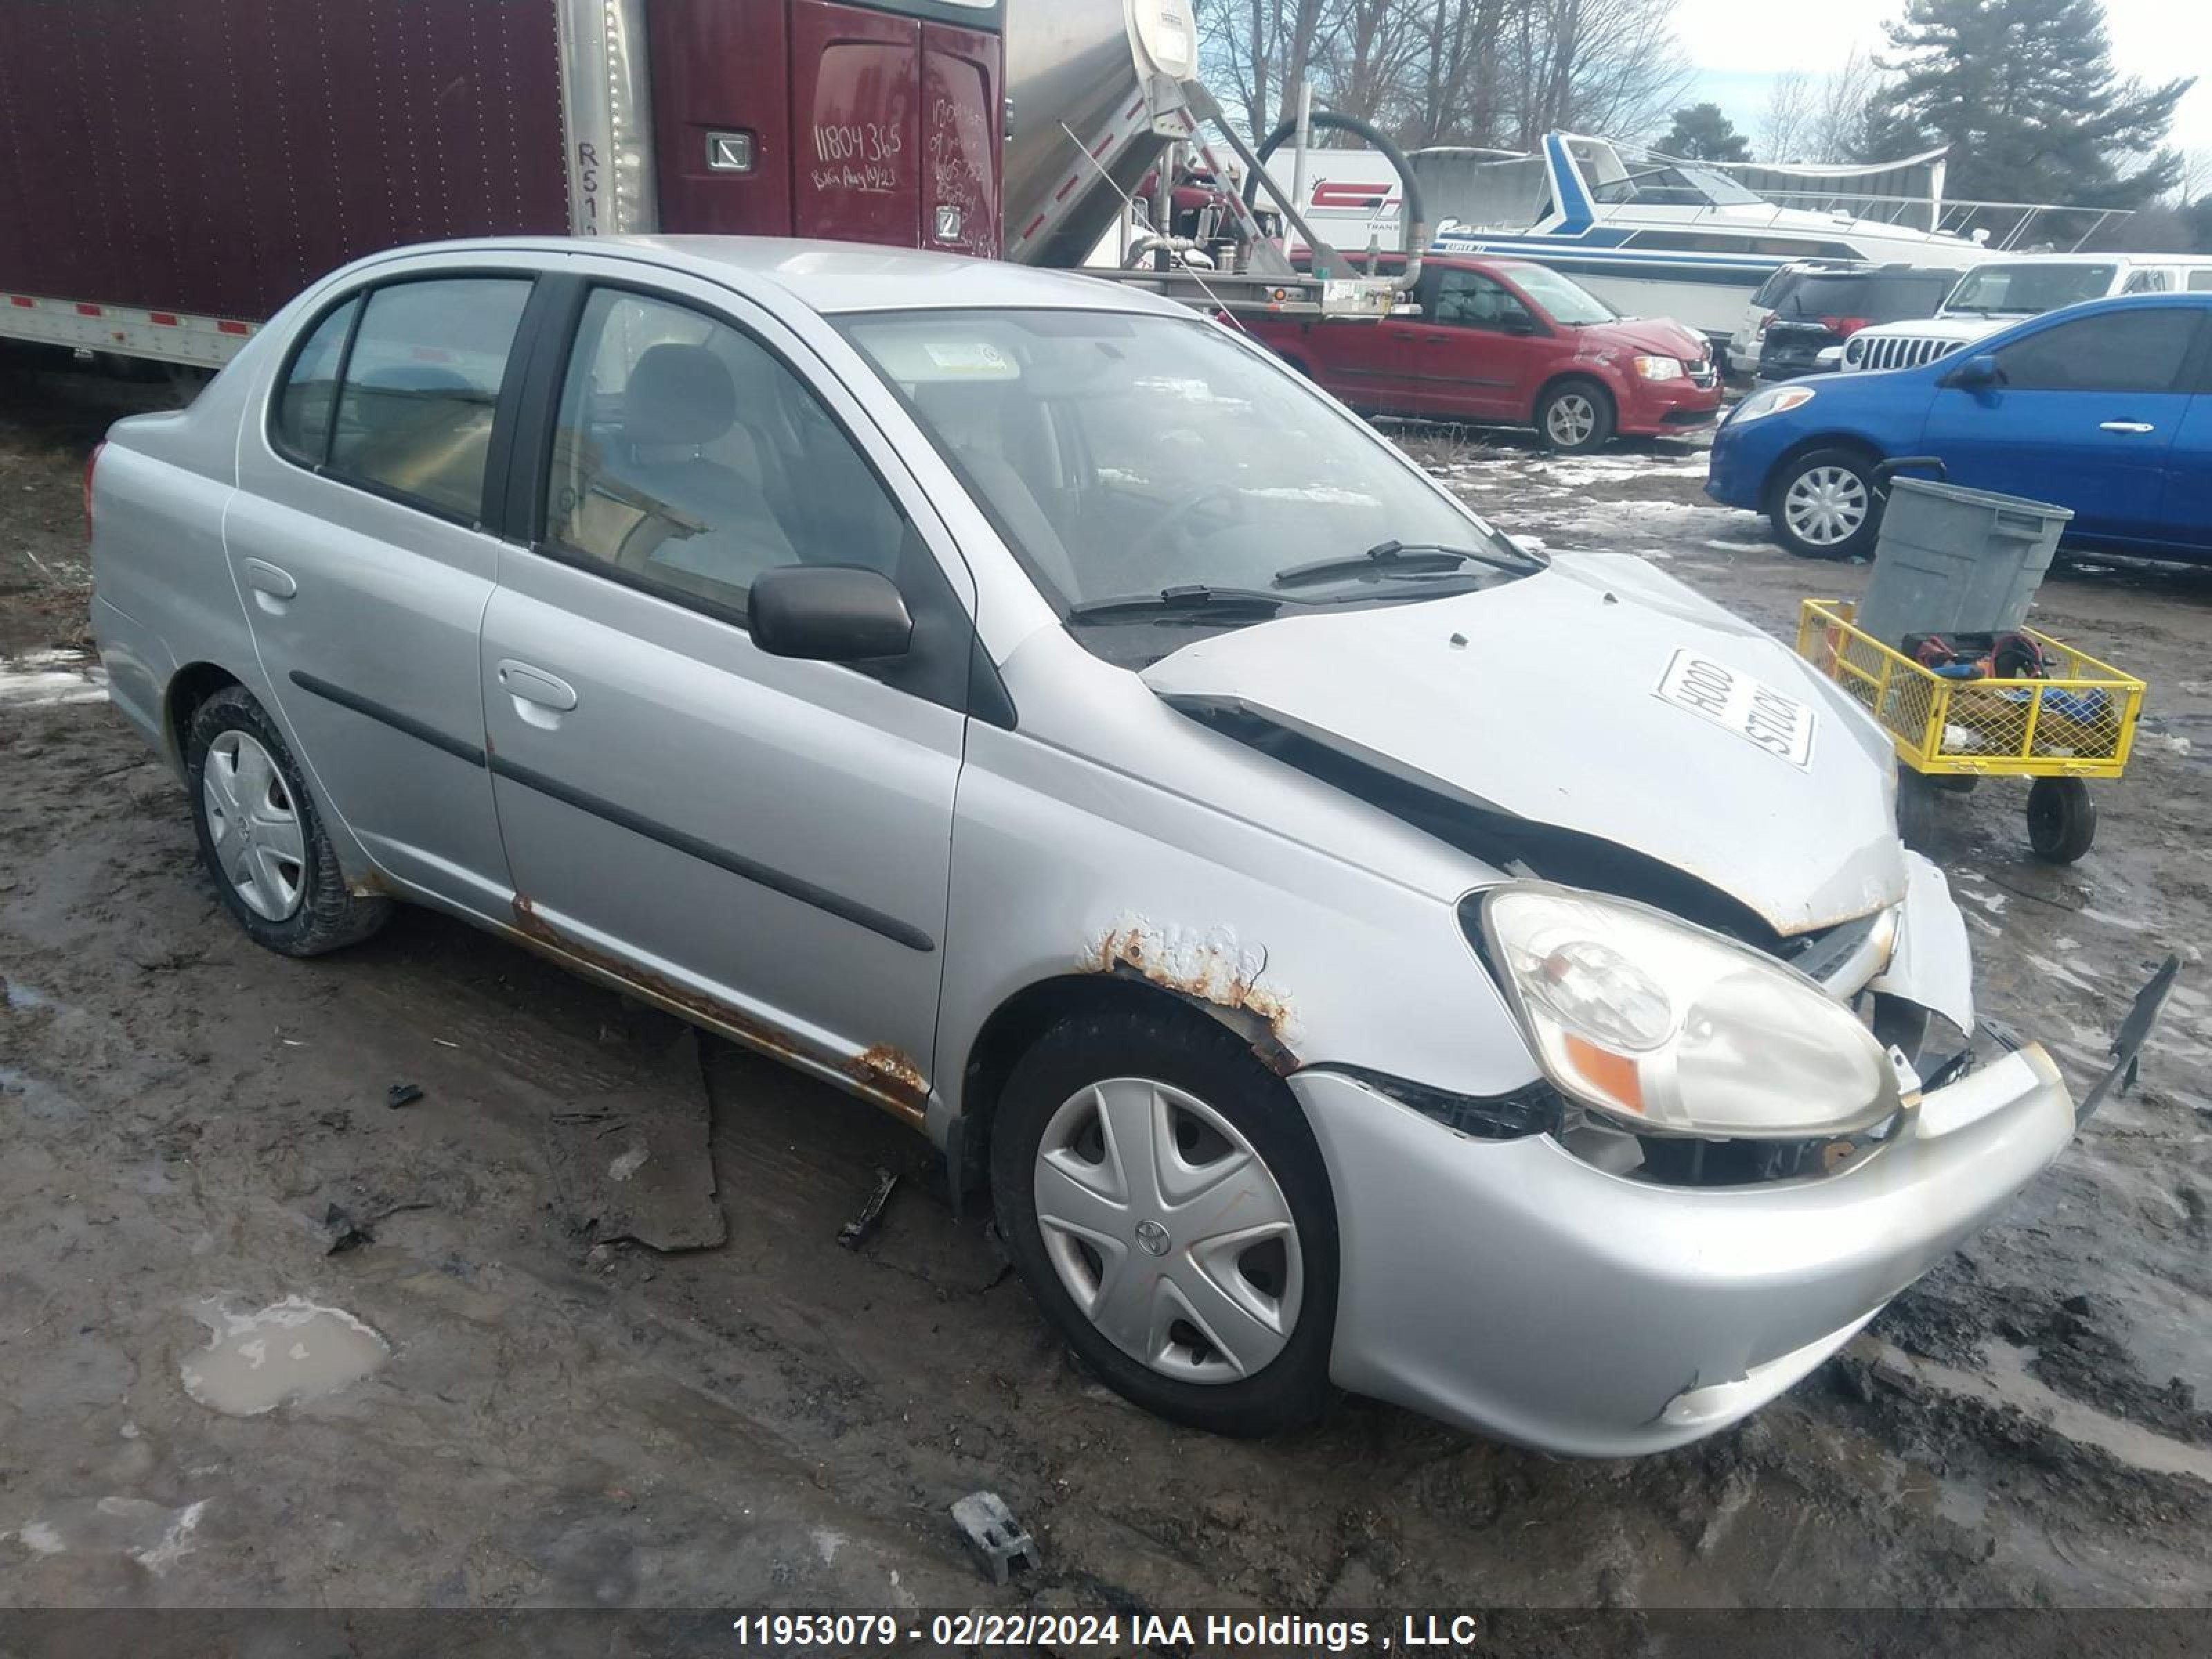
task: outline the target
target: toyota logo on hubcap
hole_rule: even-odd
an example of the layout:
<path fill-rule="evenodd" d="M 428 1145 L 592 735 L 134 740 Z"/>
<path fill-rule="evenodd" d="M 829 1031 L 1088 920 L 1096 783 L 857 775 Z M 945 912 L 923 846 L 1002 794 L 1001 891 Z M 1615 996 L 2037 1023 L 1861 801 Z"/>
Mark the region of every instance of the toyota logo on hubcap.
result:
<path fill-rule="evenodd" d="M 1164 1227 L 1155 1221 L 1148 1219 L 1139 1223 L 1135 1229 L 1135 1236 L 1142 1249 L 1154 1256 L 1164 1256 L 1170 1248 L 1170 1237 Z"/>

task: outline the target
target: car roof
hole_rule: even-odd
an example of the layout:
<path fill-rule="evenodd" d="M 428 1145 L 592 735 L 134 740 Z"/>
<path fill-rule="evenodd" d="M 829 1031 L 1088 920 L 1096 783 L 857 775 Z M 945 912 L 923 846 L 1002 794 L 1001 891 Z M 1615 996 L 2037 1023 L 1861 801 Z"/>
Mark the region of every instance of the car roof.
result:
<path fill-rule="evenodd" d="M 903 309 L 973 308 L 1089 309 L 1158 313 L 1186 319 L 1197 315 L 1190 308 L 1140 289 L 1091 276 L 945 252 L 846 242 L 759 237 L 685 235 L 471 239 L 393 249 L 363 264 L 454 252 L 583 254 L 635 258 L 649 264 L 745 289 L 769 283 L 821 314 Z"/>
<path fill-rule="evenodd" d="M 2166 253 L 2120 252 L 2034 252 L 2008 254 L 1990 259 L 1987 264 L 2007 265 L 2020 264 L 2062 265 L 2178 264 L 2212 263 L 2212 256 L 2193 255 L 2185 252 Z"/>

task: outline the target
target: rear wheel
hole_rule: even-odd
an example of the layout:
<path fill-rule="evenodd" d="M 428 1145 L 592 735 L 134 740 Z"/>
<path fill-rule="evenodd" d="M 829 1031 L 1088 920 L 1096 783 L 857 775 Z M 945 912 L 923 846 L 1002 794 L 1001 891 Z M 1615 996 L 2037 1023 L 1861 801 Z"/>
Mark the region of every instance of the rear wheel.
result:
<path fill-rule="evenodd" d="M 1617 417 L 1612 396 L 1595 381 L 1576 378 L 1546 389 L 1534 412 L 1539 434 L 1548 447 L 1563 454 L 1584 453 L 1602 447 L 1613 435 Z"/>
<path fill-rule="evenodd" d="M 1327 1376 L 1338 1277 L 1335 1214 L 1318 1147 L 1293 1097 L 1235 1035 L 1200 1016 L 1163 1011 L 1078 1017 L 1048 1030 L 1010 1075 L 992 1135 L 993 1182 L 999 1230 L 1042 1311 L 1086 1364 L 1118 1393 L 1161 1416 L 1216 1432 L 1257 1437 L 1318 1416 L 1334 1395 Z"/>
<path fill-rule="evenodd" d="M 1828 447 L 1812 451 L 1791 462 L 1776 486 L 1770 518 L 1778 539 L 1789 550 L 1802 556 L 1825 559 L 1848 559 L 1872 550 L 1881 517 L 1872 481 L 1872 463 L 1859 452 Z"/>
<path fill-rule="evenodd" d="M 2035 780 L 2030 790 L 2027 811 L 2027 826 L 2032 849 L 2039 859 L 2054 863 L 2072 863 L 2085 854 L 2093 844 L 2097 823 L 2096 806 L 2085 781 L 2077 778 L 2045 777 Z"/>
<path fill-rule="evenodd" d="M 202 856 L 225 903 L 255 942 L 287 955 L 312 957 L 360 941 L 384 925 L 392 908 L 389 899 L 349 894 L 295 761 L 265 711 L 248 692 L 234 685 L 210 696 L 193 712 L 187 734 L 188 781 Z"/>

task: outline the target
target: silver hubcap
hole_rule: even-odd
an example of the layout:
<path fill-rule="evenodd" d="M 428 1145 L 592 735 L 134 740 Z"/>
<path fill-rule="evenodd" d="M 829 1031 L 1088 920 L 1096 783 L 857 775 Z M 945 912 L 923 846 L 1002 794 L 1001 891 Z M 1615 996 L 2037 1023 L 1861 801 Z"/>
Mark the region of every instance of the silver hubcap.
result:
<path fill-rule="evenodd" d="M 217 868 L 254 915 L 272 921 L 283 921 L 297 909 L 301 899 L 305 853 L 303 832 L 289 792 L 269 751 L 251 734 L 233 728 L 222 733 L 210 748 L 204 770 L 203 802 Z"/>
<path fill-rule="evenodd" d="M 1185 1382 L 1228 1382 L 1258 1373 L 1278 1355 L 1297 1325 L 1302 1291 L 1302 1263 L 1297 1231 L 1287 1201 L 1259 1154 L 1228 1121 L 1194 1097 L 1164 1083 L 1127 1077 L 1103 1082 L 1072 1096 L 1052 1116 L 1037 1155 L 1032 1186 L 1047 1256 L 1075 1304 L 1117 1347 L 1156 1371 Z"/>
<path fill-rule="evenodd" d="M 1831 545 L 1850 539 L 1865 523 L 1870 505 L 1866 484 L 1851 471 L 1839 466 L 1820 466 L 1803 471 L 1791 483 L 1784 496 L 1784 518 L 1793 533 L 1808 544 Z"/>
<path fill-rule="evenodd" d="M 1547 433 L 1555 443 L 1566 447 L 1576 447 L 1588 442 L 1596 425 L 1596 410 L 1589 398 L 1581 393 L 1566 393 L 1553 400 L 1547 418 Z"/>

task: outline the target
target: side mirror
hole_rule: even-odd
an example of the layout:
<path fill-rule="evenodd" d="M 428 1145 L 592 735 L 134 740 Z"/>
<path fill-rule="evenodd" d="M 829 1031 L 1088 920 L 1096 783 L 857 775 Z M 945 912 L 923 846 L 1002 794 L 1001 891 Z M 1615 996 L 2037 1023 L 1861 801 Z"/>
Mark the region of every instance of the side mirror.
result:
<path fill-rule="evenodd" d="M 751 584 L 748 599 L 749 623 L 754 645 L 769 654 L 794 659 L 848 662 L 899 657 L 910 649 L 913 620 L 902 596 L 890 578 L 872 568 L 842 566 L 785 566 L 764 572 Z"/>
<path fill-rule="evenodd" d="M 1522 336 L 1533 336 L 1539 331 L 1535 318 L 1526 311 L 1516 307 L 1504 312 L 1501 319 L 1501 325 L 1504 331 L 1510 334 Z"/>
<path fill-rule="evenodd" d="M 1966 359 L 1943 378 L 1942 384 L 1946 386 L 1968 390 L 1982 390 L 2002 385 L 2003 377 L 1995 357 L 1987 354 L 1977 354 Z"/>

